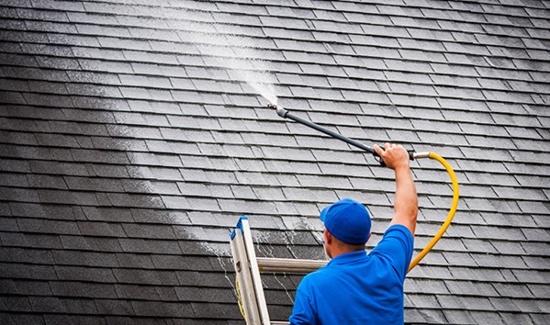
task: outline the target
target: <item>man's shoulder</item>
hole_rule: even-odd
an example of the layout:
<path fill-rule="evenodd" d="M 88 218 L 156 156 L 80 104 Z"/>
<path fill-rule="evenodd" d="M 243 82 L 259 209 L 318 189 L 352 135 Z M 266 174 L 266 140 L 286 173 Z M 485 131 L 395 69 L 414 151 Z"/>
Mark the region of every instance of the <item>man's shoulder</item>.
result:
<path fill-rule="evenodd" d="M 393 224 L 388 227 L 384 233 L 384 237 L 388 236 L 390 234 L 399 236 L 400 235 L 407 237 L 413 238 L 413 234 L 411 232 L 406 226 L 399 224 Z"/>
<path fill-rule="evenodd" d="M 414 239 L 413 235 L 408 228 L 402 225 L 398 224 L 394 224 L 387 228 L 383 235 L 383 236 L 379 243 L 374 247 L 371 253 L 377 251 L 381 249 L 385 251 L 390 248 L 390 250 L 405 251 L 413 250 Z"/>
<path fill-rule="evenodd" d="M 398 271 L 400 278 L 404 279 L 414 250 L 414 237 L 408 228 L 399 224 L 394 224 L 387 229 L 381 241 L 374 247 L 369 256 L 382 260 L 392 265 Z"/>
<path fill-rule="evenodd" d="M 313 283 L 317 285 L 322 282 L 327 282 L 331 280 L 336 275 L 330 265 L 327 265 L 322 267 L 317 270 L 306 275 L 304 277 L 301 282 L 301 284 L 304 283 L 304 285 L 309 285 Z"/>

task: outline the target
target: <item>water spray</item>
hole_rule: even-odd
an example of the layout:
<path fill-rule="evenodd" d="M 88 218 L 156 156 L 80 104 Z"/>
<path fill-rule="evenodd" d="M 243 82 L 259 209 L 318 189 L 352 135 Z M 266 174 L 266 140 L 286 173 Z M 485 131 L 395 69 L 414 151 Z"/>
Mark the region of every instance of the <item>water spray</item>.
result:
<path fill-rule="evenodd" d="M 409 272 L 414 268 L 435 245 L 445 232 L 451 223 L 457 209 L 459 198 L 459 188 L 457 179 L 453 168 L 446 162 L 444 158 L 437 154 L 432 152 L 417 153 L 414 151 L 408 151 L 410 160 L 413 160 L 423 158 L 428 158 L 436 160 L 441 163 L 448 173 L 451 180 L 453 191 L 453 200 L 447 217 L 438 231 L 425 247 L 409 265 Z M 287 118 L 340 140 L 374 155 L 375 159 L 379 162 L 381 166 L 385 166 L 385 163 L 372 147 L 367 146 L 355 140 L 349 138 L 294 115 L 280 106 L 273 104 L 266 105 L 271 109 L 275 109 L 278 115 L 283 118 Z"/>

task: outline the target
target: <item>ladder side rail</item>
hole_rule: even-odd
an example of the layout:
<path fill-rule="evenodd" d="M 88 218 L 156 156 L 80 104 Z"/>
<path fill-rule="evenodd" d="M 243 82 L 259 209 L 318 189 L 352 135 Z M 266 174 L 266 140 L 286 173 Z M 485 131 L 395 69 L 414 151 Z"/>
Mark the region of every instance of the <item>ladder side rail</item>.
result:
<path fill-rule="evenodd" d="M 237 228 L 233 232 L 231 236 L 230 244 L 233 257 L 233 264 L 237 275 L 237 279 L 239 287 L 237 293 L 240 297 L 247 325 L 254 324 L 260 324 L 260 315 L 257 303 L 256 291 L 254 289 L 254 285 L 251 273 L 251 269 L 246 250 L 242 230 Z"/>
<path fill-rule="evenodd" d="M 253 243 L 252 236 L 248 220 L 247 218 L 241 218 L 242 233 L 243 233 L 245 248 L 248 256 L 252 278 L 254 284 L 254 288 L 256 293 L 257 303 L 261 319 L 261 325 L 269 325 L 270 321 L 265 295 L 263 290 L 263 286 L 258 265 Z"/>

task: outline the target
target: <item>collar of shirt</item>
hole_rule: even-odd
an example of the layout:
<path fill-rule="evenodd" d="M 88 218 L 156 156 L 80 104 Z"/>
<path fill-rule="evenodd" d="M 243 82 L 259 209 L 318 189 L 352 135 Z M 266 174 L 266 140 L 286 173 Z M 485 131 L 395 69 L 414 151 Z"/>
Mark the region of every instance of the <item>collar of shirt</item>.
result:
<path fill-rule="evenodd" d="M 367 254 L 366 250 L 361 250 L 357 251 L 341 254 L 330 260 L 330 261 L 327 265 L 327 266 L 332 265 L 342 265 L 359 260 L 364 258 L 368 255 Z"/>

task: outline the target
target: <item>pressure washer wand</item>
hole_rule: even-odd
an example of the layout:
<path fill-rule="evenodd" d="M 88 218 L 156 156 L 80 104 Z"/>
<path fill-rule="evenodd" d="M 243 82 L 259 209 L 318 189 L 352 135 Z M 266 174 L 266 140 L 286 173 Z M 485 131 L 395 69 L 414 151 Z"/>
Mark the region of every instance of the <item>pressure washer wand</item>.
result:
<path fill-rule="evenodd" d="M 386 166 L 383 160 L 374 149 L 365 145 L 364 144 L 322 127 L 314 123 L 307 120 L 301 118 L 290 113 L 282 107 L 272 104 L 266 105 L 270 108 L 276 109 L 278 115 L 284 118 L 288 118 L 309 127 L 331 136 L 372 154 L 379 163 L 383 166 Z M 413 160 L 415 159 L 414 151 L 408 151 L 410 159 Z"/>
<path fill-rule="evenodd" d="M 423 259 L 425 255 L 429 253 L 445 232 L 450 225 L 457 210 L 459 199 L 459 184 L 455 172 L 449 163 L 441 156 L 433 152 L 421 152 L 417 153 L 413 151 L 408 151 L 410 160 L 414 160 L 416 158 L 428 158 L 436 160 L 444 166 L 448 173 L 451 179 L 453 190 L 453 200 L 448 214 L 446 219 L 438 231 L 425 247 L 411 262 L 408 270 L 409 272 Z M 266 105 L 270 108 L 276 109 L 277 114 L 284 118 L 288 118 L 333 137 L 341 140 L 349 144 L 368 152 L 374 155 L 375 159 L 383 166 L 385 166 L 383 159 L 378 155 L 374 149 L 356 141 L 324 128 L 316 124 L 293 115 L 283 108 L 273 104 Z"/>

